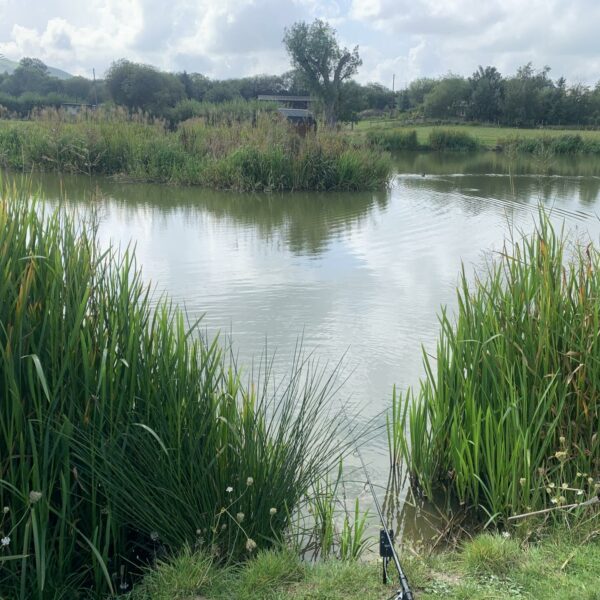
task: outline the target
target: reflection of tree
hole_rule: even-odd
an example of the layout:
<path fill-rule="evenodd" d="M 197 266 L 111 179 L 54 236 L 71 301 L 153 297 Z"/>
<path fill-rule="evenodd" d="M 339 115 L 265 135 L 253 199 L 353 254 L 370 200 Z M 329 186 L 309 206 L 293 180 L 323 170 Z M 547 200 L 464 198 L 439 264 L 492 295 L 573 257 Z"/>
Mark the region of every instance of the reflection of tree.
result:
<path fill-rule="evenodd" d="M 383 209 L 387 206 L 389 192 L 329 192 L 325 193 L 245 194 L 207 190 L 198 188 L 170 187 L 162 185 L 119 183 L 107 178 L 92 178 L 46 174 L 35 178 L 34 187 L 39 186 L 44 198 L 57 199 L 65 195 L 70 203 L 77 206 L 90 204 L 94 198 L 109 198 L 130 216 L 141 209 L 152 208 L 152 218 L 168 215 L 176 211 L 187 221 L 199 220 L 201 214 L 206 212 L 220 220 L 230 220 L 238 225 L 255 228 L 261 237 L 268 240 L 277 234 L 283 238 L 293 253 L 318 255 L 323 252 L 334 235 L 359 223 L 376 207 Z"/>

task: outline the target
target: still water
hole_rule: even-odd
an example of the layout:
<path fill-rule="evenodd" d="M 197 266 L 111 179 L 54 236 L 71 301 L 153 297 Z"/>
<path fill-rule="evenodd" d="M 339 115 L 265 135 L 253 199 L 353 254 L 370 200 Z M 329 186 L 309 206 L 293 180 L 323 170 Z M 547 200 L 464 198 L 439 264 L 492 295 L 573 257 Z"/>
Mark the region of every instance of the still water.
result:
<path fill-rule="evenodd" d="M 397 173 L 389 190 L 373 193 L 283 194 L 240 194 L 78 177 L 39 176 L 42 197 L 53 205 L 63 193 L 79 212 L 95 211 L 99 217 L 101 243 L 134 244 L 145 279 L 154 285 L 157 295 L 165 291 L 194 318 L 203 316 L 202 324 L 208 333 L 231 337 L 240 365 L 248 365 L 265 350 L 275 354 L 275 376 L 285 376 L 299 337 L 303 336 L 303 347 L 333 366 L 342 358 L 347 381 L 338 395 L 340 400 L 351 403 L 357 419 L 383 424 L 394 384 L 401 390 L 417 383 L 422 373 L 421 348 L 434 351 L 440 306 L 455 307 L 455 288 L 462 263 L 468 273 L 481 272 L 506 237 L 531 230 L 540 203 L 552 212 L 552 218 L 577 236 L 599 237 L 600 160 L 545 160 L 523 159 L 511 165 L 496 154 L 471 155 L 414 154 L 397 157 Z M 364 449 L 374 479 L 383 485 L 387 478 L 388 463 L 385 432 Z"/>

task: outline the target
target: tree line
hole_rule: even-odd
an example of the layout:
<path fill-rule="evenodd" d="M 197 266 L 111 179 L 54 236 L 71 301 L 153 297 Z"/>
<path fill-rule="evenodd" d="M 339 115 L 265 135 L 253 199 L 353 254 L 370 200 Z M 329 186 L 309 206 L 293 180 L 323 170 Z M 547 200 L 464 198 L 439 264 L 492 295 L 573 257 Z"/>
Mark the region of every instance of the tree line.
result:
<path fill-rule="evenodd" d="M 518 127 L 555 126 L 572 125 L 594 127 L 600 126 L 600 82 L 594 87 L 578 84 L 568 85 L 564 77 L 553 80 L 548 66 L 537 70 L 529 63 L 519 68 L 514 75 L 504 76 L 493 66 L 480 67 L 469 77 L 452 74 L 437 78 L 426 77 L 414 80 L 404 89 L 396 91 L 378 83 L 360 84 L 352 78 L 361 63 L 357 48 L 350 50 L 338 47 L 333 30 L 324 21 L 311 24 L 297 23 L 285 33 L 284 42 L 291 58 L 293 69 L 281 75 L 264 75 L 223 80 L 211 79 L 200 73 L 169 73 L 151 66 L 122 59 L 113 63 L 102 80 L 94 81 L 80 76 L 62 80 L 50 75 L 45 64 L 36 58 L 23 58 L 12 74 L 0 74 L 0 112 L 25 118 L 34 108 L 49 106 L 58 107 L 66 103 L 96 104 L 110 102 L 176 123 L 196 113 L 195 103 L 217 104 L 239 100 L 251 100 L 262 94 L 287 95 L 312 95 L 318 99 L 317 109 L 331 125 L 337 120 L 347 122 L 380 115 L 393 114 L 414 122 L 422 120 L 493 123 Z M 316 69 L 313 55 L 327 46 L 327 60 Z"/>

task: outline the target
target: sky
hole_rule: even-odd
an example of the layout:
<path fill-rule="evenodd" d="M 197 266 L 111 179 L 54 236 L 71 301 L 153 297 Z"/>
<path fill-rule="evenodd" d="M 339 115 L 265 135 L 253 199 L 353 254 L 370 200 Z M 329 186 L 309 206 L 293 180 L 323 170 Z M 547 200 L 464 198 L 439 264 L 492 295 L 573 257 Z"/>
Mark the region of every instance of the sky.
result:
<path fill-rule="evenodd" d="M 289 69 L 289 61 L 282 44 L 284 29 L 297 21 L 323 18 L 334 26 L 343 45 L 350 47 L 358 45 L 363 64 L 356 78 L 363 83 L 377 82 L 391 87 L 394 74 L 396 90 L 418 77 L 443 75 L 450 72 L 468 76 L 480 65 L 495 65 L 504 74 L 514 73 L 518 67 L 531 61 L 536 68 L 551 65 L 553 77 L 565 76 L 570 83 L 594 84 L 600 80 L 600 0 L 168 0 L 0 0 L 0 54 L 16 61 L 25 55 L 39 58 L 47 64 L 78 75 L 91 76 L 93 67 L 100 77 L 115 59 L 125 58 L 154 65 L 164 70 L 198 72 L 215 79 L 263 74 L 279 74 Z"/>

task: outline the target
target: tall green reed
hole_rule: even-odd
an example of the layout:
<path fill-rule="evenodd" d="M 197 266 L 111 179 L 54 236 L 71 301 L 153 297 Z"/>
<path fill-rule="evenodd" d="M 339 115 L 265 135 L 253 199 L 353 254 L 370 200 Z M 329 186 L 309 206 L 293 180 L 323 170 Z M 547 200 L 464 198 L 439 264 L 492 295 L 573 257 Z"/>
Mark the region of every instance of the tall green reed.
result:
<path fill-rule="evenodd" d="M 442 311 L 435 361 L 424 352 L 425 376 L 419 389 L 408 394 L 402 403 L 396 401 L 389 436 L 393 462 L 405 459 L 415 486 L 430 498 L 441 488 L 464 505 L 475 507 L 488 519 L 497 520 L 518 513 L 585 499 L 597 491 L 600 483 L 600 337 L 600 252 L 592 245 L 570 244 L 562 232 L 557 232 L 542 212 L 534 234 L 505 245 L 485 275 L 471 286 L 463 269 L 459 287 L 456 319 Z"/>
<path fill-rule="evenodd" d="M 337 462 L 344 449 L 343 436 L 328 408 L 335 381 L 299 350 L 289 375 L 275 386 L 267 362 L 260 371 L 244 377 L 216 340 L 202 338 L 196 324 L 188 324 L 183 313 L 164 299 L 155 305 L 150 288 L 144 284 L 133 252 L 118 253 L 112 248 L 100 250 L 94 223 L 79 223 L 62 208 L 46 214 L 23 183 L 22 188 L 3 189 L 0 210 L 0 476 L 1 537 L 10 538 L 0 551 L 0 591 L 10 599 L 75 598 L 85 592 L 97 597 L 126 590 L 135 579 L 137 566 L 185 546 L 204 548 L 218 560 L 238 559 L 273 544 L 289 526 L 291 517 L 309 488 Z"/>
<path fill-rule="evenodd" d="M 202 117 L 181 123 L 176 131 L 170 131 L 164 122 L 139 119 L 127 119 L 122 115 L 109 113 L 104 119 L 99 117 L 71 122 L 53 116 L 35 121 L 3 123 L 0 127 L 0 164 L 15 169 L 35 169 L 91 175 L 97 174 L 114 175 L 136 180 L 201 186 L 242 191 L 267 190 L 354 190 L 383 188 L 388 183 L 391 175 L 390 157 L 378 149 L 354 142 L 341 133 L 321 132 L 301 136 L 277 115 L 262 113 L 253 121 L 216 122 L 210 126 Z"/>

